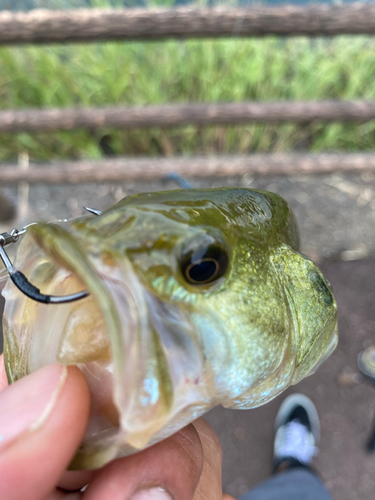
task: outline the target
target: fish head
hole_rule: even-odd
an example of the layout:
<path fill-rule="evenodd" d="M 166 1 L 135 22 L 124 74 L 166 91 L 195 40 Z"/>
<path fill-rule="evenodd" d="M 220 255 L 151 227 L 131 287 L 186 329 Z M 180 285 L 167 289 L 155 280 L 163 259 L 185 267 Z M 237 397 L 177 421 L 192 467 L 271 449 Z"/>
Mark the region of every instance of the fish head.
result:
<path fill-rule="evenodd" d="M 318 267 L 309 259 L 298 252 L 299 239 L 296 221 L 288 204 L 278 195 L 261 191 L 234 188 L 209 190 L 181 190 L 137 195 L 126 198 L 101 216 L 76 226 L 84 234 L 92 231 L 119 266 L 124 258 L 140 285 L 149 323 L 161 339 L 168 329 L 171 337 L 183 344 L 182 337 L 193 338 L 197 349 L 195 356 L 201 360 L 194 374 L 196 380 L 203 378 L 210 398 L 230 407 L 251 407 L 263 404 L 277 395 L 289 385 L 297 382 L 310 373 L 331 353 L 337 342 L 336 322 L 337 318 L 336 306 L 330 287 Z M 183 365 L 192 366 L 193 353 L 185 347 L 186 354 Z"/>
<path fill-rule="evenodd" d="M 266 403 L 291 384 L 310 374 L 333 349 L 337 341 L 337 317 L 336 306 L 330 287 L 318 267 L 298 251 L 299 241 L 296 221 L 287 203 L 279 195 L 250 189 L 180 190 L 129 196 L 97 217 L 75 219 L 68 231 L 48 223 L 32 226 L 15 263 L 40 288 L 56 294 L 76 292 L 83 288 L 89 289 L 90 297 L 74 304 L 61 306 L 31 305 L 27 298 L 21 306 L 7 284 L 6 328 L 8 360 L 22 360 L 8 377 L 15 379 L 53 360 L 80 366 L 89 384 L 96 415 L 85 439 L 85 449 L 80 451 L 78 465 L 89 469 L 117 456 L 144 448 L 171 434 L 217 404 L 232 408 L 250 408 Z M 31 340 L 27 353 L 21 351 L 28 342 L 19 340 L 26 332 Z M 57 327 L 51 332 L 46 330 L 48 324 Z M 24 318 L 16 324 L 10 317 Z M 29 252 L 41 252 L 31 258 Z M 36 326 L 31 334 L 30 323 Z"/>

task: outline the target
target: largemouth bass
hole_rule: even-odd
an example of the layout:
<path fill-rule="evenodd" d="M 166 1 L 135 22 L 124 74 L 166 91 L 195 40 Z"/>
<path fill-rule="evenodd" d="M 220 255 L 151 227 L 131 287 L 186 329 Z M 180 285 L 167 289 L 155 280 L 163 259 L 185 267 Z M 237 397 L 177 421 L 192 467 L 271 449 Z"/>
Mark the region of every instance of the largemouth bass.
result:
<path fill-rule="evenodd" d="M 115 458 L 136 452 L 170 435 L 218 404 L 228 408 L 245 409 L 262 405 L 315 370 L 337 345 L 337 310 L 330 286 L 316 265 L 298 251 L 299 241 L 296 221 L 287 203 L 276 194 L 248 189 L 181 190 L 135 195 L 124 199 L 101 215 L 73 220 L 67 229 L 55 224 L 39 223 L 29 228 L 18 249 L 15 266 L 46 294 L 63 295 L 88 289 L 90 296 L 73 304 L 47 305 L 28 300 L 9 280 L 5 288 L 4 349 L 7 374 L 10 383 L 51 362 L 78 366 L 86 377 L 92 397 L 91 417 L 84 440 L 72 464 L 73 468 L 96 468 Z"/>

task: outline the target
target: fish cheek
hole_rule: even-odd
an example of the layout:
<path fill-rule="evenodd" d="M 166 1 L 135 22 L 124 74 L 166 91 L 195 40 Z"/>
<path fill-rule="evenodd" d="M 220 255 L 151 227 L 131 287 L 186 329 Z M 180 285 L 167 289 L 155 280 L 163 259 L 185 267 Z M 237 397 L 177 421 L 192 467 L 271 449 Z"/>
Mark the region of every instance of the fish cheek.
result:
<path fill-rule="evenodd" d="M 307 257 L 293 250 L 286 245 L 282 245 L 273 254 L 272 261 L 276 271 L 284 285 L 297 333 L 296 337 L 298 344 L 296 359 L 296 369 L 291 383 L 295 384 L 311 373 L 322 358 L 326 358 L 333 350 L 337 343 L 337 306 L 329 284 L 318 267 Z"/>
<path fill-rule="evenodd" d="M 239 359 L 248 373 L 244 378 L 245 385 L 242 389 L 240 394 L 223 403 L 226 408 L 245 409 L 256 407 L 266 403 L 278 395 L 290 385 L 295 363 L 295 357 L 294 348 L 295 344 L 293 323 L 286 302 L 284 290 L 275 277 L 270 272 L 263 284 L 258 285 L 257 293 L 259 293 L 259 286 L 264 289 L 261 301 L 265 305 L 260 309 L 254 306 L 254 317 L 248 317 L 248 334 L 244 339 L 247 345 L 243 345 Z"/>

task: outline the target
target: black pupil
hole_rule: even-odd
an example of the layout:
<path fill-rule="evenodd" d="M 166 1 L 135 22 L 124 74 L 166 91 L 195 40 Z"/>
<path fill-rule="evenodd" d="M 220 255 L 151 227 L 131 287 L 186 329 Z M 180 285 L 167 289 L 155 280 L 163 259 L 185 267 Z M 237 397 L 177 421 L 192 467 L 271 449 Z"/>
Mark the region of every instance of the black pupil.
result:
<path fill-rule="evenodd" d="M 212 245 L 207 245 L 193 251 L 188 251 L 182 256 L 181 267 L 182 272 L 187 281 L 193 284 L 199 285 L 213 282 L 223 275 L 227 269 L 228 265 L 228 255 L 226 251 L 222 246 Z"/>
<path fill-rule="evenodd" d="M 218 269 L 218 264 L 216 260 L 210 259 L 206 259 L 202 261 L 191 266 L 188 271 L 190 280 L 194 282 L 206 282 L 213 278 L 216 273 Z"/>

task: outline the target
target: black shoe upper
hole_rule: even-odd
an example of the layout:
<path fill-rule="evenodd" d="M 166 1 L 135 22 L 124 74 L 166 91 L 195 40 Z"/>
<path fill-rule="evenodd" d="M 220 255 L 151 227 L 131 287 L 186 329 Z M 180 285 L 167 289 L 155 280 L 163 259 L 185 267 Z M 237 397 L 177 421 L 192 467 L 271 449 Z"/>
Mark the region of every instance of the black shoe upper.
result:
<path fill-rule="evenodd" d="M 292 411 L 289 416 L 286 422 L 286 423 L 291 422 L 294 420 L 297 420 L 302 424 L 307 427 L 307 429 L 311 432 L 312 429 L 310 420 L 308 416 L 307 412 L 303 406 L 297 405 Z"/>

